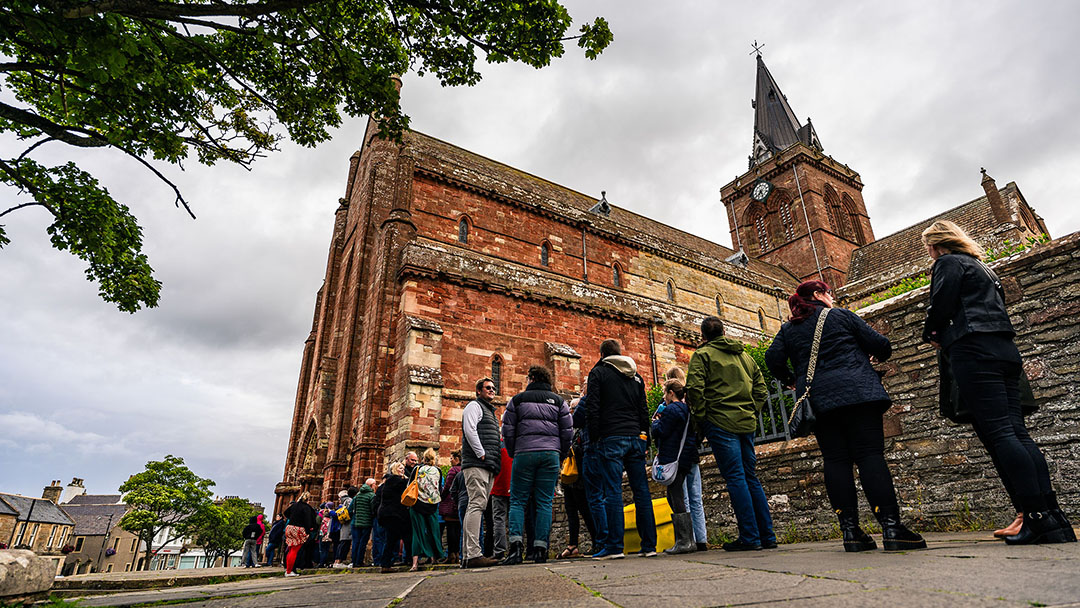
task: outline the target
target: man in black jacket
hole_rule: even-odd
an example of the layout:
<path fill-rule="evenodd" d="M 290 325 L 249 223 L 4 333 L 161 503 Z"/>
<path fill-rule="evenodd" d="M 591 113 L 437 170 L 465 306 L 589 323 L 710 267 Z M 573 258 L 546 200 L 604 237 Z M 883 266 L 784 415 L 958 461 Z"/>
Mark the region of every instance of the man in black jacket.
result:
<path fill-rule="evenodd" d="M 617 340 L 609 339 L 600 344 L 601 359 L 590 371 L 587 384 L 586 423 L 589 436 L 596 446 L 607 520 L 607 534 L 600 544 L 602 549 L 593 556 L 600 559 L 618 559 L 623 557 L 624 522 L 621 480 L 625 470 L 634 498 L 638 533 L 641 539 L 641 554 L 647 557 L 656 555 L 656 530 L 645 465 L 650 422 L 647 410 L 644 381 L 636 372 L 636 363 L 632 358 L 621 354 L 621 346 Z"/>
<path fill-rule="evenodd" d="M 263 531 L 257 523 L 257 516 L 251 516 L 249 520 L 249 524 L 243 529 L 242 534 L 244 540 L 242 552 L 242 563 L 245 568 L 261 566 L 257 562 L 257 557 L 256 540 Z"/>

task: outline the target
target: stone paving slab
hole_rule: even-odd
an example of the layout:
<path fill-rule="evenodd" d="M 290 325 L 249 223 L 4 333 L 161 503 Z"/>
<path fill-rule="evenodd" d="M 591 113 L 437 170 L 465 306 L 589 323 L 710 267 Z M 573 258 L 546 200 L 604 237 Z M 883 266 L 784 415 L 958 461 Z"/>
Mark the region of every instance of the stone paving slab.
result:
<path fill-rule="evenodd" d="M 190 602 L 190 606 L 255 608 L 353 606 L 368 608 L 482 608 L 497 606 L 668 608 L 780 604 L 798 607 L 823 606 L 838 608 L 849 606 L 974 608 L 1047 606 L 1080 608 L 1080 544 L 1007 548 L 1001 541 L 987 541 L 985 533 L 928 534 L 929 550 L 900 553 L 845 553 L 838 541 L 785 545 L 770 551 L 727 553 L 717 550 L 680 556 L 634 557 L 614 561 L 568 560 L 516 567 L 381 574 L 354 572 L 286 578 L 280 576 L 212 585 L 137 591 L 85 598 L 79 606 L 138 606 L 156 602 Z"/>

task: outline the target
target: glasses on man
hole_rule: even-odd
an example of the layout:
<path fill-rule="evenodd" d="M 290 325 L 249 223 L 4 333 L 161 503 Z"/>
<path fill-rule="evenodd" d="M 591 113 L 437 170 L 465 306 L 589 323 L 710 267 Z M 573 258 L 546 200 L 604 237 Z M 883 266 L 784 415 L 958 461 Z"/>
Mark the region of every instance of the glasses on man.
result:
<path fill-rule="evenodd" d="M 490 391 L 494 392 L 496 388 L 492 385 L 486 385 L 482 387 L 482 390 L 486 391 Z"/>

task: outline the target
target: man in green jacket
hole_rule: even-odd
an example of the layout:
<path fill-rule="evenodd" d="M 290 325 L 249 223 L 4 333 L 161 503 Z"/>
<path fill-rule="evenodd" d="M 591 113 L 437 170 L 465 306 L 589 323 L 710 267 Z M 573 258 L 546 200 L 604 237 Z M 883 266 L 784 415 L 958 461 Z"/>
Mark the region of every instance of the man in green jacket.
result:
<path fill-rule="evenodd" d="M 352 550 L 351 561 L 354 568 L 363 566 L 366 548 L 372 529 L 374 517 L 372 506 L 374 498 L 374 491 L 368 482 L 358 488 L 350 487 L 349 492 L 352 496 L 352 501 L 350 505 L 352 533 Z"/>
<path fill-rule="evenodd" d="M 724 327 L 720 318 L 713 316 L 703 319 L 701 331 L 705 344 L 692 355 L 687 373 L 686 398 L 702 436 L 708 439 L 718 467 L 725 480 L 739 528 L 739 536 L 734 542 L 724 543 L 723 548 L 729 551 L 754 550 L 777 547 L 766 496 L 755 472 L 756 460 L 753 440 L 756 428 L 756 416 L 766 402 L 767 389 L 762 372 L 740 342 L 724 336 Z"/>

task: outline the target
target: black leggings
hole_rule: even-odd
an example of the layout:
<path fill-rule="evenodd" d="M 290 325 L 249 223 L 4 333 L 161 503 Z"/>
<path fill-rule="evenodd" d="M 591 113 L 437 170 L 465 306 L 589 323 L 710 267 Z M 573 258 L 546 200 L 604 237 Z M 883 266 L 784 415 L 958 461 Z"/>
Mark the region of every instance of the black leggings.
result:
<path fill-rule="evenodd" d="M 853 513 L 857 512 L 857 495 L 852 466 L 857 466 L 861 483 L 871 508 L 896 509 L 898 505 L 892 478 L 883 455 L 884 445 L 883 423 L 880 405 L 876 403 L 863 403 L 843 407 L 818 415 L 815 431 L 824 462 L 824 475 L 827 494 L 833 509 Z"/>
<path fill-rule="evenodd" d="M 683 490 L 686 477 L 690 469 L 684 470 L 680 468 L 671 484 L 666 487 L 667 499 L 669 505 L 673 513 L 683 513 L 687 512 L 685 496 Z"/>
<path fill-rule="evenodd" d="M 451 520 L 447 519 L 444 524 L 446 532 L 447 544 L 447 553 L 457 554 L 460 546 L 461 522 L 458 520 Z"/>
<path fill-rule="evenodd" d="M 568 520 L 569 536 L 569 545 L 574 546 L 579 545 L 580 529 L 580 520 L 583 520 L 594 545 L 599 541 L 595 527 L 586 498 L 584 483 L 570 485 L 563 485 L 564 505 Z"/>
<path fill-rule="evenodd" d="M 1020 402 L 1019 379 L 1022 370 L 1018 354 L 1015 361 L 991 358 L 996 346 L 982 342 L 995 340 L 994 336 L 976 336 L 955 343 L 949 350 L 952 371 L 962 399 L 974 418 L 973 424 L 980 439 L 990 454 L 1005 487 L 1016 505 L 1025 511 L 1041 511 L 1047 509 L 1043 496 L 1052 490 L 1047 463 L 1043 455 L 1026 430 Z"/>

